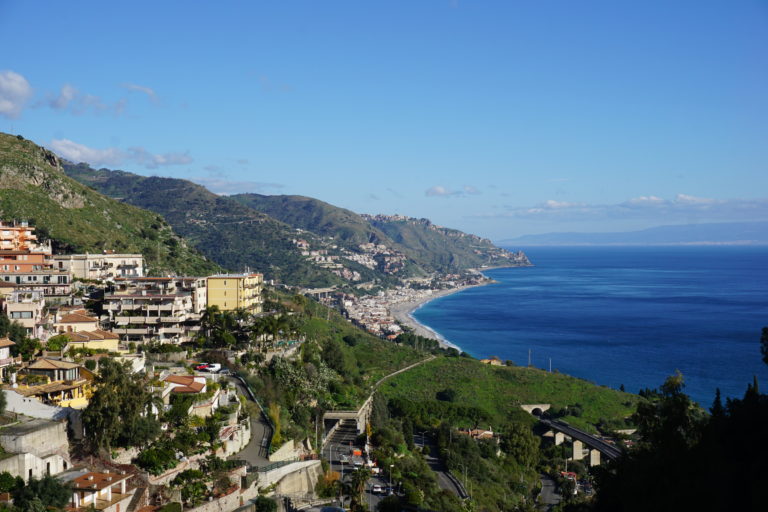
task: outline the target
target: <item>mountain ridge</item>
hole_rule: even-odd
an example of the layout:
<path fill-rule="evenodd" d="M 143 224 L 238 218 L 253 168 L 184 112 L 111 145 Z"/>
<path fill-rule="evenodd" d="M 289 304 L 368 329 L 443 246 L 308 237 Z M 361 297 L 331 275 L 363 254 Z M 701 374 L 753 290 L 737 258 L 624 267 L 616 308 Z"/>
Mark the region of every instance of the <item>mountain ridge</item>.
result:
<path fill-rule="evenodd" d="M 54 250 L 60 253 L 115 251 L 143 254 L 150 272 L 157 273 L 196 274 L 219 271 L 219 267 L 188 246 L 187 241 L 178 235 L 164 219 L 158 215 L 112 199 L 97 192 L 72 179 L 65 174 L 59 158 L 48 150 L 21 136 L 0 133 L 0 218 L 4 220 L 27 220 L 35 227 L 39 236 L 52 241 Z"/>
<path fill-rule="evenodd" d="M 562 232 L 528 235 L 496 241 L 501 245 L 593 245 L 597 246 L 605 245 L 768 245 L 768 221 L 754 221 L 752 222 L 703 223 L 699 224 L 657 226 L 641 230 L 622 232 L 590 233 L 572 232 Z"/>

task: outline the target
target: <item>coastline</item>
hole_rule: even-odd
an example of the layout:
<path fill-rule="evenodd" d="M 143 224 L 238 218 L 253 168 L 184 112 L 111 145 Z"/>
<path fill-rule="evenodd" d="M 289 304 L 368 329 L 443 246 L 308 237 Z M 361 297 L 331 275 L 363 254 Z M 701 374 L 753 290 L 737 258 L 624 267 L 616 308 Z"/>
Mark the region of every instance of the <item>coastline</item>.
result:
<path fill-rule="evenodd" d="M 489 280 L 485 282 L 437 291 L 431 295 L 423 297 L 417 300 L 395 304 L 389 307 L 390 314 L 400 323 L 412 329 L 416 335 L 437 340 L 442 348 L 455 348 L 461 352 L 463 350 L 459 346 L 446 339 L 434 330 L 419 322 L 413 317 L 413 313 L 418 309 L 428 303 L 436 299 L 457 293 L 465 289 L 482 286 L 493 283 L 495 281 Z"/>

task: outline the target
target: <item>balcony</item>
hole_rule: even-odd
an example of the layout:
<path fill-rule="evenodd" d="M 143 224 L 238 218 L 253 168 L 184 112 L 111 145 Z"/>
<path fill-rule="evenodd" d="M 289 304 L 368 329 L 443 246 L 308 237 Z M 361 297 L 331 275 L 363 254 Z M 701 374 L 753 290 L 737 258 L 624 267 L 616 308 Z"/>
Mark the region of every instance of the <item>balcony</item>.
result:
<path fill-rule="evenodd" d="M 164 334 L 162 335 L 173 334 L 182 334 L 184 333 L 184 329 L 179 327 L 160 327 L 162 328 L 158 329 L 158 334 Z"/>
<path fill-rule="evenodd" d="M 179 323 L 184 321 L 185 319 L 184 317 L 176 316 L 160 316 L 162 317 L 158 317 L 161 323 Z"/>
<path fill-rule="evenodd" d="M 8 358 L 4 358 L 0 359 L 0 367 L 3 367 L 8 366 L 14 364 L 19 364 L 23 361 L 21 357 L 10 357 Z"/>

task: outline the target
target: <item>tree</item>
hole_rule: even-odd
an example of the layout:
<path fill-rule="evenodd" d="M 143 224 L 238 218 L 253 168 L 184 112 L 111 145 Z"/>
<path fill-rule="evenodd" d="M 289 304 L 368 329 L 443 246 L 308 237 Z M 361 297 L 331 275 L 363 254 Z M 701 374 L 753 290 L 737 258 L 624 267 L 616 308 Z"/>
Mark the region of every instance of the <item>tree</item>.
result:
<path fill-rule="evenodd" d="M 277 503 L 273 500 L 263 496 L 259 496 L 256 500 L 255 504 L 256 512 L 277 512 Z"/>
<path fill-rule="evenodd" d="M 103 358 L 100 363 L 99 373 L 95 381 L 96 390 L 82 416 L 82 422 L 85 429 L 85 437 L 91 451 L 105 450 L 110 452 L 112 447 L 145 446 L 160 433 L 159 424 L 151 411 L 155 402 L 145 378 L 137 374 L 132 374 L 128 363 L 120 363 L 110 358 Z"/>
<path fill-rule="evenodd" d="M 505 430 L 504 434 L 501 439 L 501 448 L 503 452 L 512 457 L 522 466 L 529 468 L 534 467 L 538 461 L 539 451 L 539 438 L 535 436 L 530 428 L 524 424 L 520 423 L 511 423 Z"/>
<path fill-rule="evenodd" d="M 762 359 L 765 364 L 768 364 L 768 327 L 763 327 L 761 337 L 761 349 Z"/>
<path fill-rule="evenodd" d="M 70 338 L 65 334 L 62 334 L 51 337 L 46 343 L 46 349 L 52 351 L 61 351 L 65 345 L 69 344 Z"/>
<path fill-rule="evenodd" d="M 12 493 L 15 507 L 25 512 L 30 512 L 45 511 L 48 507 L 57 508 L 62 508 L 71 500 L 72 492 L 69 486 L 60 482 L 49 474 L 38 480 L 32 476 L 25 486 L 23 483 L 15 488 Z"/>
<path fill-rule="evenodd" d="M 371 476 L 371 471 L 368 467 L 364 466 L 353 471 L 351 477 L 352 501 L 352 507 L 353 509 L 363 501 L 363 495 L 367 481 Z"/>

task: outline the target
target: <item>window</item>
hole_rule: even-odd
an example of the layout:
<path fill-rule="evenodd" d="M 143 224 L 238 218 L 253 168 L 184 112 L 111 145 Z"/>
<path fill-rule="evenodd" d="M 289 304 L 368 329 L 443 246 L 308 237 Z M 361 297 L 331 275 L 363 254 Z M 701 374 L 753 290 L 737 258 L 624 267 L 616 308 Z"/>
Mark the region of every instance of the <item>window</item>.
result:
<path fill-rule="evenodd" d="M 17 311 L 11 313 L 11 318 L 16 319 L 29 319 L 33 317 L 32 312 L 28 311 Z"/>

